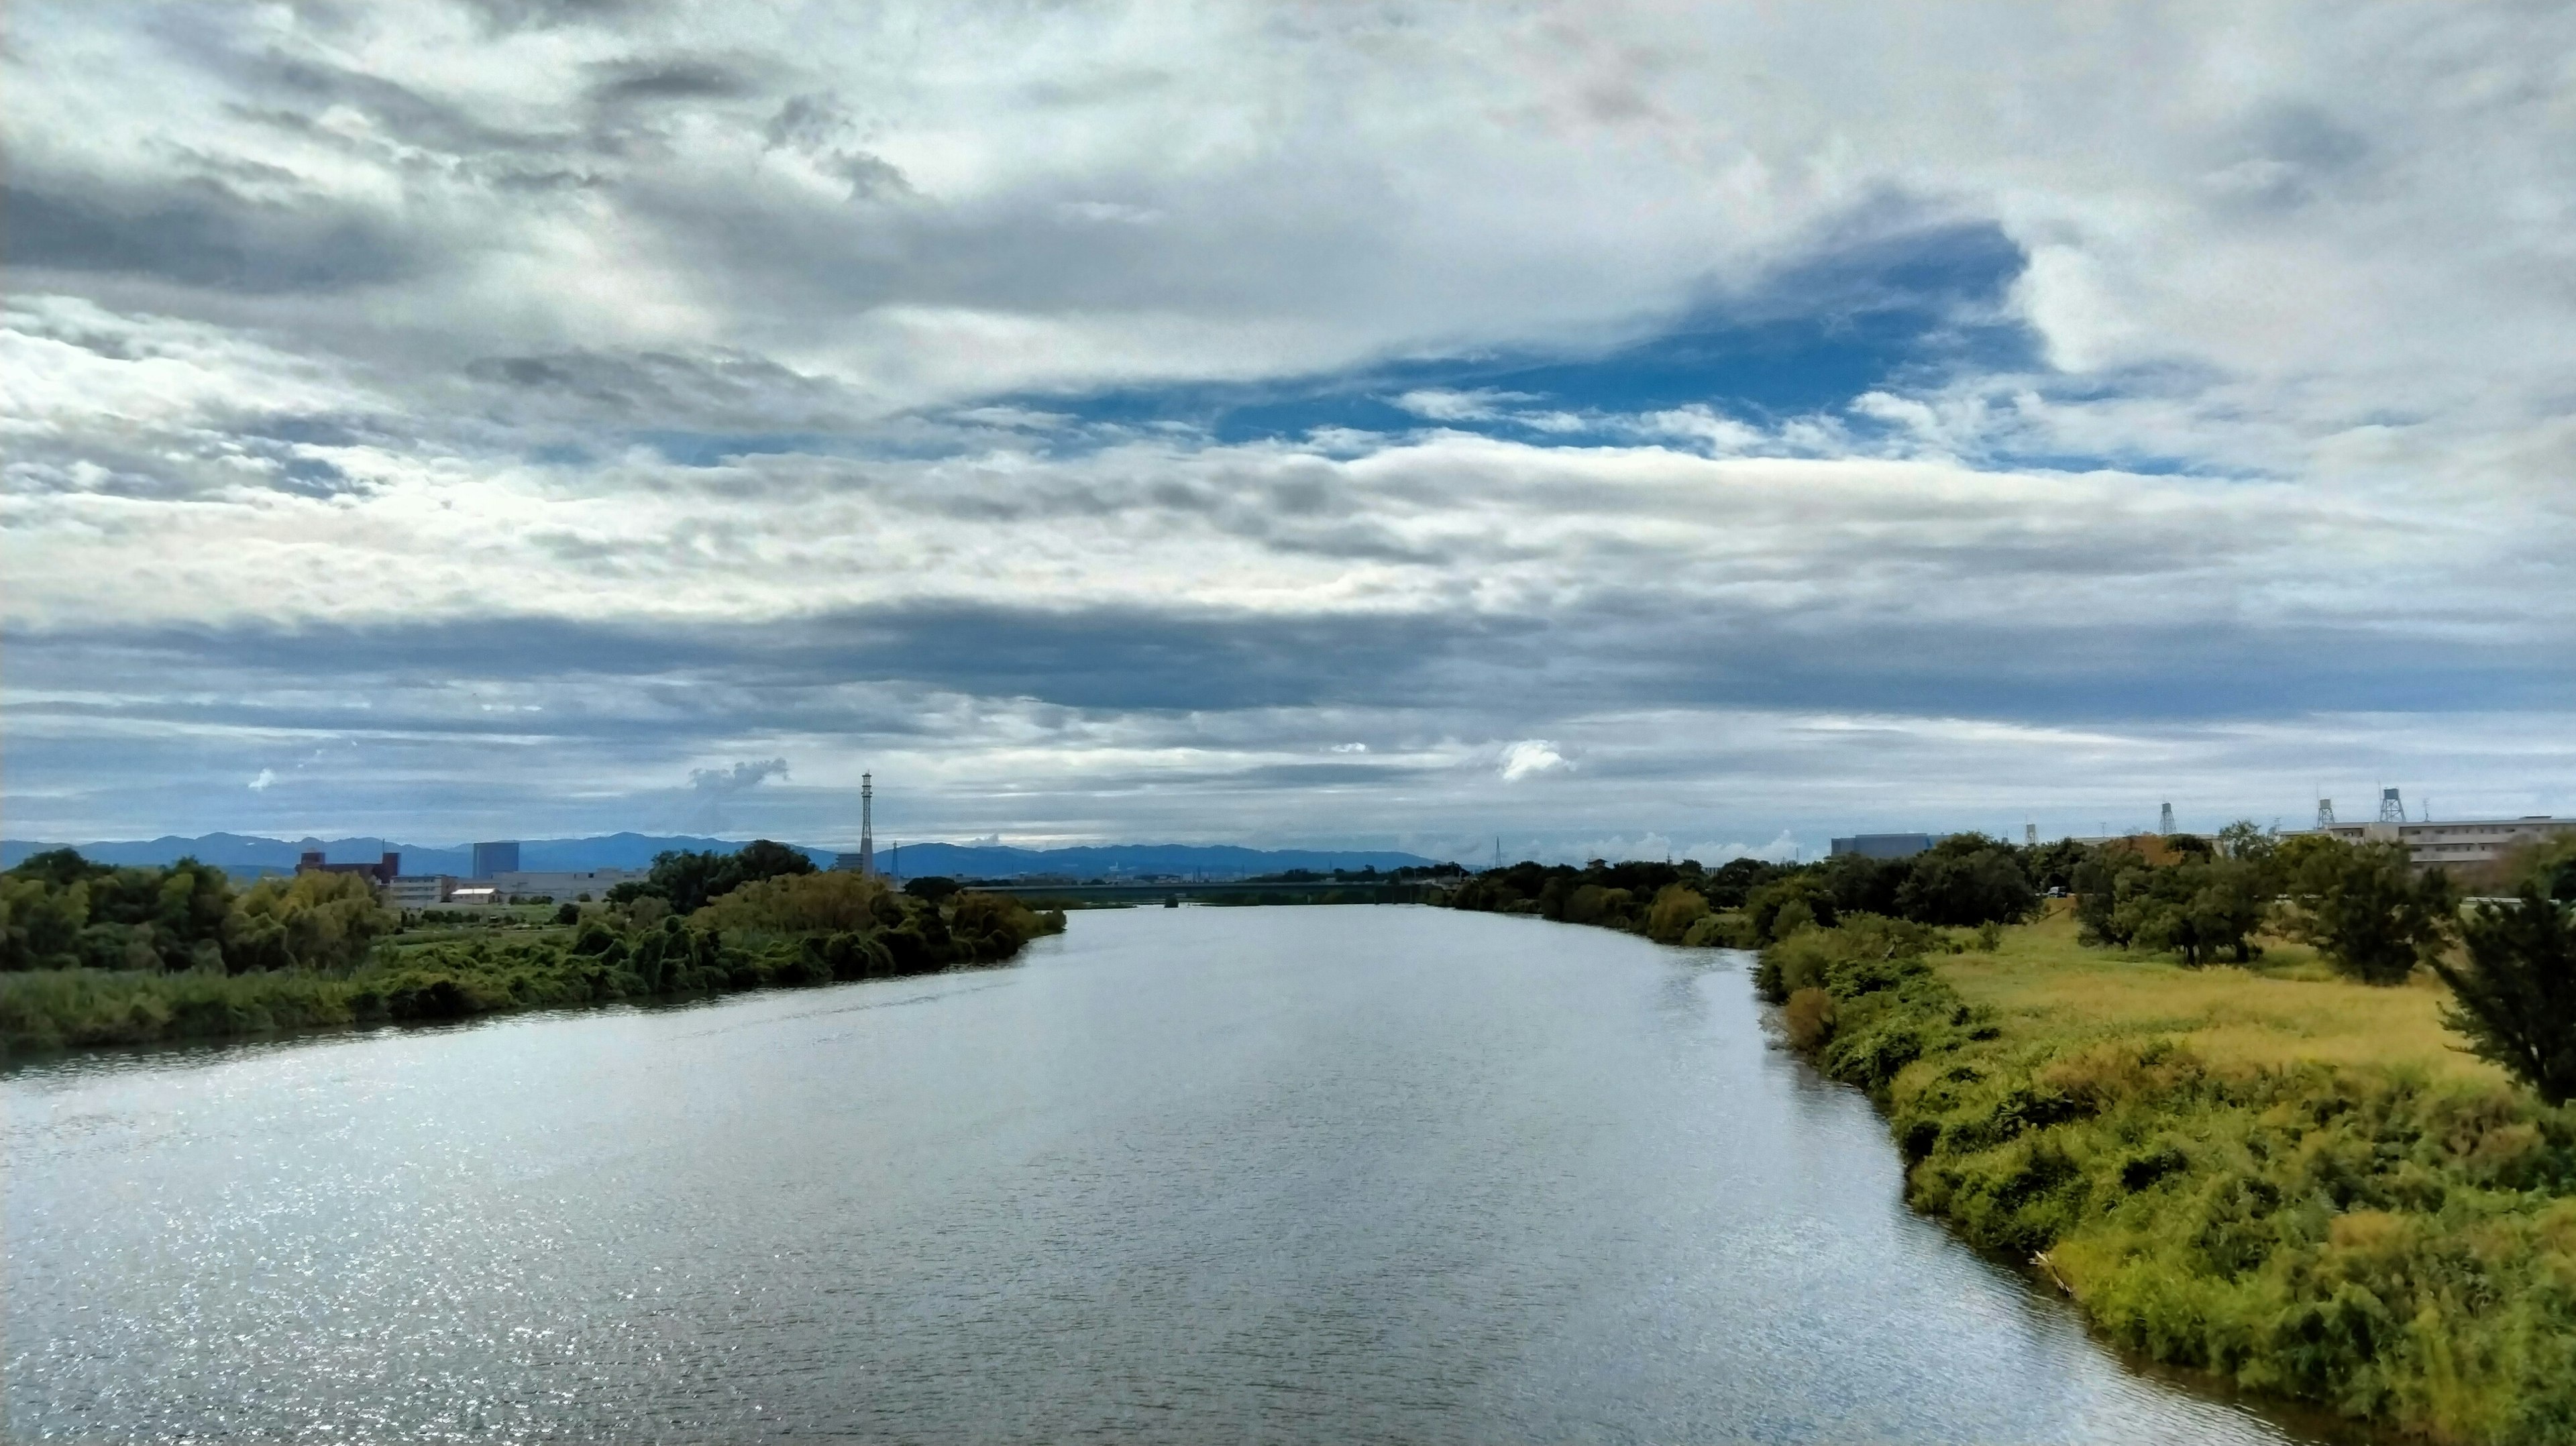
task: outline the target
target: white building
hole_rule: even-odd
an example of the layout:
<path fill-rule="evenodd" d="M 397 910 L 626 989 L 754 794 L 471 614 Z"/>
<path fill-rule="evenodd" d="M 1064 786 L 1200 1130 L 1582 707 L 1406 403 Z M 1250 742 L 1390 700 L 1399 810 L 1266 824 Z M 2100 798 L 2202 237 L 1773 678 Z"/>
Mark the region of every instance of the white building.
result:
<path fill-rule="evenodd" d="M 573 902 L 586 893 L 595 901 L 617 884 L 646 879 L 650 871 L 639 869 L 601 869 L 588 871 L 502 871 L 476 883 L 491 886 L 504 899 L 514 896 L 527 900 L 549 898 L 557 902 Z"/>
<path fill-rule="evenodd" d="M 453 876 L 439 875 L 397 875 L 383 887 L 383 902 L 398 908 L 418 909 L 445 903 L 457 882 Z"/>
<path fill-rule="evenodd" d="M 2559 820 L 2543 814 L 2510 820 L 2472 820 L 2441 822 L 2360 822 L 2332 824 L 2313 831 L 2356 843 L 2389 841 L 2405 843 L 2414 866 L 2420 869 L 2442 866 L 2457 870 L 2494 863 L 2516 847 L 2576 831 L 2576 819 Z"/>

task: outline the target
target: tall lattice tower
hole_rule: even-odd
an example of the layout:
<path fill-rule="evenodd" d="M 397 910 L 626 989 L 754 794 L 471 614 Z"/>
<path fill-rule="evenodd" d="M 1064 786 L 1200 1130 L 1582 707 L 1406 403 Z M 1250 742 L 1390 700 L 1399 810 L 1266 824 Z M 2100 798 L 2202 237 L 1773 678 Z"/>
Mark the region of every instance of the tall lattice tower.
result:
<path fill-rule="evenodd" d="M 2315 827 L 2320 830 L 2329 829 L 2335 825 L 2336 821 L 2331 798 L 2321 796 L 2317 802 L 2316 820 Z"/>
<path fill-rule="evenodd" d="M 2161 805 L 2159 827 L 2159 835 L 2173 835 L 2176 831 L 2174 812 L 2170 802 L 2166 802 Z"/>
<path fill-rule="evenodd" d="M 2399 788 L 2389 787 L 2383 789 L 2377 822 L 2388 823 L 2404 823 L 2406 819 Z"/>
<path fill-rule="evenodd" d="M 861 874 L 873 875 L 872 795 L 872 773 L 863 773 L 862 792 L 862 829 L 860 842 Z"/>

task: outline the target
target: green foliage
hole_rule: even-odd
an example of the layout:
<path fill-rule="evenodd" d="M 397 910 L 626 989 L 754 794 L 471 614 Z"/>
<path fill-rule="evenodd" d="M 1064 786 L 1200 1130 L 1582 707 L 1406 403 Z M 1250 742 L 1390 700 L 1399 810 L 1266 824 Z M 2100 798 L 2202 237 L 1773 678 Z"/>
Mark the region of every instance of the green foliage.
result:
<path fill-rule="evenodd" d="M 235 904 L 229 880 L 222 871 L 185 857 L 167 869 L 113 867 L 89 863 L 72 849 L 35 854 L 0 878 L 0 969 L 91 967 L 104 968 L 181 969 L 218 963 L 227 919 Z"/>
<path fill-rule="evenodd" d="M 1647 913 L 1644 933 L 1659 943 L 1678 944 L 1685 943 L 1694 924 L 1710 915 L 1709 905 L 1704 896 L 1683 881 L 1666 885 L 1656 893 Z"/>
<path fill-rule="evenodd" d="M 2220 829 L 2216 839 L 2219 856 L 2260 864 L 2269 861 L 2277 851 L 2279 841 L 2276 833 L 2250 819 L 2240 819 Z"/>
<path fill-rule="evenodd" d="M 2446 1011 L 2445 1022 L 2469 1039 L 2472 1052 L 2498 1064 L 2535 1088 L 2550 1105 L 2563 1105 L 2576 1098 L 2576 914 L 2534 891 L 2526 891 L 2509 909 L 2483 904 L 2468 920 L 2463 931 L 2467 964 L 2457 969 L 2438 956 L 2430 962 L 2457 996 L 2457 1007 Z"/>
<path fill-rule="evenodd" d="M 628 903 L 645 894 L 663 898 L 675 914 L 690 915 L 710 901 L 748 884 L 779 877 L 816 873 L 815 864 L 800 851 L 766 839 L 753 841 L 734 853 L 667 851 L 656 856 L 646 879 L 617 885 L 607 893 L 611 902 Z"/>
<path fill-rule="evenodd" d="M 317 872 L 261 879 L 243 894 L 225 925 L 224 963 L 230 972 L 290 968 L 323 969 L 352 967 L 365 958 L 376 940 L 393 932 L 399 917 L 382 906 L 371 883 L 357 874 Z"/>
<path fill-rule="evenodd" d="M 2125 946 L 2132 941 L 2127 929 L 2136 916 L 2124 919 L 2117 914 L 2124 882 L 2148 872 L 2151 867 L 2143 856 L 2126 849 L 2097 849 L 2074 868 L 2071 879 L 2080 939 L 2088 944 Z M 2133 894 L 2139 885 L 2130 882 L 2127 886 Z"/>
<path fill-rule="evenodd" d="M 1855 920 L 1837 930 L 1807 930 L 1765 951 L 1760 973 L 1766 996 L 1802 1002 L 1782 1023 L 1827 1075 L 1867 1088 L 1883 1107 L 1908 1165 L 1908 1199 L 1986 1249 L 2044 1261 L 2113 1340 L 2154 1359 L 2447 1440 L 2504 1443 L 2576 1440 L 2576 1115 L 2489 1084 L 2434 1084 L 2404 1071 L 2324 1067 L 2219 1070 L 2165 1038 L 2076 1027 L 2059 1036 L 2011 1036 L 1963 1001 L 1888 920 Z"/>
<path fill-rule="evenodd" d="M 556 930 L 472 931 L 413 945 L 384 941 L 392 920 L 357 876 L 324 873 L 261 881 L 231 914 L 227 959 L 248 960 L 232 973 L 77 968 L 24 971 L 0 977 L 0 1049 L 13 1050 L 246 1034 L 377 1021 L 456 1018 L 494 1012 L 878 977 L 1005 961 L 1035 937 L 1064 930 L 1062 912 L 1036 913 L 1009 897 L 960 892 L 943 904 L 897 895 L 872 878 L 808 873 L 780 875 L 730 891 L 690 919 L 659 916 L 662 899 L 650 895 L 588 922 L 568 941 Z"/>
<path fill-rule="evenodd" d="M 1636 933 L 1648 931 L 1650 910 L 1647 904 L 1678 884 L 1696 892 L 1711 877 L 1695 862 L 1632 861 L 1613 865 L 1596 859 L 1581 870 L 1526 862 L 1472 876 L 1446 897 L 1447 906 L 1471 911 L 1538 915 L 1552 920 L 1588 924 Z"/>
<path fill-rule="evenodd" d="M 2249 937 L 2261 927 L 2270 909 L 2261 868 L 2250 860 L 2187 854 L 2184 862 L 2164 868 L 2131 869 L 2117 875 L 2108 925 L 2100 932 L 2145 950 L 2179 952 L 2187 964 L 2199 966 L 2227 950 L 2239 964 L 2249 961 L 2254 950 Z"/>
<path fill-rule="evenodd" d="M 2434 958 L 2455 932 L 2460 897 L 2446 875 L 2437 869 L 2418 876 L 2410 866 L 2407 847 L 2394 842 L 2353 845 L 2332 841 L 2303 848 L 2287 880 L 2296 911 L 2295 926 L 2341 973 L 2372 984 L 2402 983 L 2418 963 Z"/>
<path fill-rule="evenodd" d="M 2516 889 L 2528 888 L 2559 904 L 2576 904 L 2576 832 L 2564 832 L 2551 839 L 2519 850 L 2513 861 L 2511 882 Z"/>
<path fill-rule="evenodd" d="M 907 895 L 937 903 L 959 892 L 963 886 L 954 879 L 943 876 L 920 876 L 907 881 L 903 890 Z"/>

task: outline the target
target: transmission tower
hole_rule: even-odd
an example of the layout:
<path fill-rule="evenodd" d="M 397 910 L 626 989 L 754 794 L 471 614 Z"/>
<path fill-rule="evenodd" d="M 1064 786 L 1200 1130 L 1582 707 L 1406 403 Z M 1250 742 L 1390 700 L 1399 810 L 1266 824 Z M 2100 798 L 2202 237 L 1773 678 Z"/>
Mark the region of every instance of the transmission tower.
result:
<path fill-rule="evenodd" d="M 2176 830 L 2173 808 L 2169 801 L 2161 804 L 2159 827 L 2159 835 L 2172 835 Z"/>
<path fill-rule="evenodd" d="M 2320 830 L 2328 829 L 2334 826 L 2336 821 L 2331 798 L 2321 797 L 2317 800 L 2316 828 Z"/>
<path fill-rule="evenodd" d="M 2406 821 L 2399 788 L 2394 787 L 2383 788 L 2378 821 L 2384 823 L 2402 823 Z"/>
<path fill-rule="evenodd" d="M 862 794 L 862 829 L 860 843 L 860 874 L 873 876 L 872 794 L 872 773 L 863 773 Z"/>

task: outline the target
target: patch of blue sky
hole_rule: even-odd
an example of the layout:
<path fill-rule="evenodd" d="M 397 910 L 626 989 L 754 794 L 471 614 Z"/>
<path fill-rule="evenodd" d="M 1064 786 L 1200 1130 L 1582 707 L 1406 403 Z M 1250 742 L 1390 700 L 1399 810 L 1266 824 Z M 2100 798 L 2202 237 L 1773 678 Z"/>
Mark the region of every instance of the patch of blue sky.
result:
<path fill-rule="evenodd" d="M 1015 394 L 992 401 L 1067 414 L 1079 422 L 1134 429 L 1178 423 L 1227 444 L 1333 432 L 1402 432 L 1432 423 L 1544 443 L 1592 445 L 1602 440 L 1593 423 L 1696 404 L 1757 423 L 1840 409 L 1863 392 L 1969 372 L 2025 371 L 2040 365 L 2035 336 L 2002 305 L 2026 258 L 1990 226 L 1939 229 L 1843 249 L 1777 274 L 1759 288 L 1698 304 L 1643 339 L 1592 350 L 1529 348 L 1399 359 L 1338 373 L 1249 383 L 1184 383 L 1114 389 L 1081 395 Z M 1426 416 L 1423 395 L 1452 394 Z"/>

